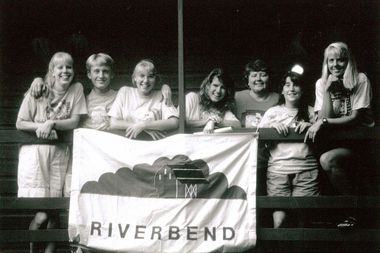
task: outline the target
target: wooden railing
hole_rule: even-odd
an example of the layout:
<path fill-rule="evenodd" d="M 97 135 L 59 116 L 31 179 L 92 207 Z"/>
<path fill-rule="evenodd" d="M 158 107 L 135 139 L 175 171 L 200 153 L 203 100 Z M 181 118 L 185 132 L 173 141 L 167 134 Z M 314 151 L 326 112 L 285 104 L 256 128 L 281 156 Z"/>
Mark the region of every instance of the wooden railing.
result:
<path fill-rule="evenodd" d="M 379 150 L 380 128 L 376 127 L 351 130 L 343 129 L 334 132 L 332 139 L 365 142 L 368 149 L 364 151 L 372 156 L 373 161 L 368 162 L 372 167 L 374 185 L 371 194 L 352 196 L 289 197 L 268 197 L 262 192 L 258 192 L 257 201 L 257 230 L 258 246 L 251 252 L 282 252 L 278 249 L 287 249 L 287 252 L 331 252 L 337 247 L 341 250 L 347 249 L 348 252 L 355 252 L 365 248 L 367 252 L 375 252 L 380 249 L 380 177 L 379 166 L 380 160 L 377 156 Z M 22 144 L 33 143 L 46 143 L 46 141 L 38 139 L 32 134 L 11 129 L 2 129 L 0 133 L 0 246 L 0 252 L 17 252 L 10 249 L 21 243 L 26 247 L 28 241 L 40 242 L 53 241 L 60 242 L 64 250 L 68 250 L 67 220 L 69 204 L 69 198 L 16 198 L 17 184 L 16 180 L 17 168 L 18 146 Z M 368 213 L 372 222 L 370 226 L 361 227 L 349 232 L 339 230 L 327 222 L 315 223 L 307 226 L 277 229 L 271 228 L 270 217 L 272 209 L 288 209 L 302 214 L 336 213 L 345 208 L 357 209 L 361 213 Z M 60 210 L 61 224 L 60 229 L 32 231 L 28 231 L 28 225 L 34 213 L 41 209 Z M 303 141 L 303 136 L 291 131 L 287 137 L 278 135 L 274 129 L 260 129 L 259 134 L 259 142 L 284 141 Z M 60 134 L 60 141 L 72 142 L 72 133 Z M 328 141 L 328 135 L 321 133 L 317 142 Z M 258 168 L 258 179 L 262 181 L 263 168 Z M 252 131 L 245 129 L 238 129 L 237 131 Z"/>

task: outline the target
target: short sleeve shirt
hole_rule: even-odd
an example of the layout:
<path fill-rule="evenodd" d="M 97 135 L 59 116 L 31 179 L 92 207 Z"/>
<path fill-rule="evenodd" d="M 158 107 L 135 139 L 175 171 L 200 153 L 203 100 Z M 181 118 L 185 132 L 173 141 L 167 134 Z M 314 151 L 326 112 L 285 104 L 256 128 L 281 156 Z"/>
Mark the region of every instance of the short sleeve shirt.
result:
<path fill-rule="evenodd" d="M 292 174 L 307 170 L 312 170 L 318 168 L 318 163 L 313 153 L 308 144 L 300 142 L 295 143 L 281 142 L 276 144 L 269 150 L 270 156 L 268 162 L 268 171 L 281 174 Z M 298 112 L 298 109 L 291 109 L 287 108 L 283 105 L 279 105 L 271 108 L 266 111 L 260 123 L 260 127 L 267 128 L 272 127 L 274 123 L 282 123 L 289 127 L 296 127 L 297 123 L 298 123 L 295 118 Z M 312 117 L 313 111 L 312 107 L 309 107 L 309 116 Z"/>
<path fill-rule="evenodd" d="M 43 96 L 37 99 L 33 98 L 28 92 L 25 96 L 19 110 L 18 117 L 19 118 L 26 121 L 37 122 L 42 123 L 49 119 L 56 120 L 68 119 L 73 115 L 87 114 L 87 110 L 86 106 L 85 99 L 83 92 L 83 86 L 79 83 L 75 83 L 70 86 L 66 92 L 55 104 L 51 105 L 49 102 L 49 98 Z"/>
<path fill-rule="evenodd" d="M 107 130 L 109 127 L 109 118 L 108 113 L 116 97 L 117 92 L 111 89 L 103 94 L 96 93 L 93 89 L 86 97 L 86 100 L 88 112 L 88 116 L 84 119 L 82 123 L 82 127 L 90 128 L 100 130 Z"/>
<path fill-rule="evenodd" d="M 274 106 L 278 103 L 279 97 L 279 93 L 270 92 L 266 100 L 264 101 L 258 101 L 253 98 L 250 94 L 250 90 L 243 90 L 235 93 L 235 97 L 237 112 L 237 117 L 242 121 L 242 125 L 248 128 L 252 128 L 257 127 L 260 121 L 266 110 Z"/>
<path fill-rule="evenodd" d="M 190 93 L 186 95 L 186 119 L 189 120 L 200 120 L 209 118 L 209 116 L 214 112 L 208 111 L 206 111 L 202 110 L 200 103 L 200 96 L 199 94 L 194 92 L 190 92 Z M 234 114 L 230 111 L 226 111 L 224 115 L 223 120 L 230 121 L 238 121 L 238 120 Z"/>
<path fill-rule="evenodd" d="M 153 120 L 164 120 L 168 119 L 172 117 L 178 117 L 178 110 L 173 106 L 168 106 L 163 103 L 162 95 L 161 91 L 153 91 L 150 97 L 141 97 L 138 92 L 138 89 L 130 87 L 124 86 L 118 92 L 115 100 L 108 114 L 110 116 L 119 119 L 126 120 L 130 122 L 137 122 Z"/>
<path fill-rule="evenodd" d="M 347 116 L 351 115 L 353 110 L 365 109 L 363 115 L 363 124 L 371 127 L 374 123 L 371 108 L 371 98 L 372 96 L 370 83 L 368 79 L 365 74 L 359 72 L 358 79 L 358 83 L 352 91 L 344 89 L 339 89 L 331 92 L 331 96 L 334 114 L 338 117 Z M 324 90 L 323 83 L 320 78 L 316 83 L 316 99 L 314 109 L 316 112 L 320 111 L 322 107 Z"/>

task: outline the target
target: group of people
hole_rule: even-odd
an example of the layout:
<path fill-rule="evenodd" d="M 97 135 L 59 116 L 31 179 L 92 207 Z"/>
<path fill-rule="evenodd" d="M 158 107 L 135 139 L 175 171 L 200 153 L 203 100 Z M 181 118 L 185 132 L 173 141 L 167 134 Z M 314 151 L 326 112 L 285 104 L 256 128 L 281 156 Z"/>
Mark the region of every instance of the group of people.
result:
<path fill-rule="evenodd" d="M 287 135 L 290 128 L 294 128 L 297 133 L 305 133 L 305 141 L 301 143 L 273 143 L 265 148 L 269 150 L 267 176 L 267 194 L 271 196 L 316 196 L 320 194 L 318 174 L 320 165 L 327 174 L 338 191 L 343 194 L 353 194 L 350 176 L 353 171 L 350 165 L 355 153 L 353 147 L 337 143 L 324 147 L 324 151 L 320 157 L 309 147 L 322 127 L 329 126 L 374 125 L 371 110 L 371 85 L 365 74 L 359 73 L 350 51 L 345 43 L 337 42 L 329 45 L 325 50 L 321 77 L 316 83 L 314 108 L 308 105 L 304 94 L 306 85 L 303 70 L 298 66 L 289 70 L 283 77 L 278 94 L 269 90 L 270 70 L 263 60 L 255 60 L 245 65 L 244 80 L 248 88 L 235 93 L 233 80 L 223 68 L 214 68 L 201 83 L 199 92 L 191 92 L 186 95 L 186 123 L 188 127 L 202 127 L 205 134 L 212 134 L 216 128 L 226 127 L 273 128 L 280 134 Z M 35 79 L 23 99 L 16 122 L 17 129 L 35 132 L 38 138 L 51 139 L 56 138 L 56 130 L 70 130 L 79 126 L 101 130 L 123 129 L 127 138 L 157 140 L 166 136 L 168 132 L 177 128 L 179 114 L 178 109 L 172 102 L 170 86 L 163 84 L 160 90 L 154 89 L 160 81 L 155 65 L 151 60 L 144 59 L 137 63 L 132 75 L 133 87 L 124 86 L 117 92 L 109 88 L 113 76 L 113 59 L 108 54 L 100 53 L 91 55 L 86 61 L 87 75 L 93 86 L 91 92 L 85 97 L 82 85 L 75 81 L 73 59 L 68 53 L 58 52 L 51 58 L 45 78 Z M 18 197 L 59 197 L 69 192 L 71 171 L 70 158 L 70 147 L 66 144 L 61 143 L 52 145 L 23 145 L 19 152 Z M 58 221 L 58 215 L 41 211 L 36 214 L 30 225 L 31 230 L 39 229 L 47 221 L 47 228 L 54 228 Z M 276 228 L 283 226 L 287 216 L 284 210 L 275 210 L 273 214 L 273 223 Z M 351 215 L 338 224 L 341 228 L 354 226 L 357 220 Z M 54 252 L 54 243 L 48 243 L 45 252 Z M 33 243 L 30 252 L 34 252 Z"/>

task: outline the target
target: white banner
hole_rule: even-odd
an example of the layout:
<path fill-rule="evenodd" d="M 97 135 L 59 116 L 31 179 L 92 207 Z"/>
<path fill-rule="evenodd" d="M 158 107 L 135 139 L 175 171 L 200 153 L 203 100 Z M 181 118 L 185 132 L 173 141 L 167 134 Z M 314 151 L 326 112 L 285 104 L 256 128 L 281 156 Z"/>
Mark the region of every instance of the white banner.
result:
<path fill-rule="evenodd" d="M 77 129 L 74 133 L 73 156 L 73 172 L 69 219 L 69 233 L 70 241 L 75 241 L 86 247 L 119 252 L 179 252 L 244 251 L 256 244 L 256 212 L 255 207 L 257 138 L 252 134 L 229 134 L 195 135 L 179 134 L 157 141 L 135 141 L 117 135 L 90 129 Z"/>

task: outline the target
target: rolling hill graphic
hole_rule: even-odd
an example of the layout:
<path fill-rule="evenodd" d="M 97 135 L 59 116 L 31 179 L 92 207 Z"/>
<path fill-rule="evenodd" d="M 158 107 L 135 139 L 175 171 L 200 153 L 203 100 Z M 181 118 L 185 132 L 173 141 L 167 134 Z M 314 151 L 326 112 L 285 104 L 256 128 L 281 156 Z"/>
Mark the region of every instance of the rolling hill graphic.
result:
<path fill-rule="evenodd" d="M 246 193 L 240 186 L 234 186 L 228 187 L 228 182 L 226 176 L 222 173 L 218 172 L 209 174 L 209 168 L 206 162 L 202 160 L 197 160 L 191 161 L 186 155 L 178 155 L 170 159 L 162 157 L 158 159 L 151 165 L 147 164 L 139 164 L 134 166 L 133 170 L 124 166 L 115 173 L 106 173 L 101 176 L 98 181 L 90 181 L 85 183 L 81 189 L 81 193 L 86 193 L 108 195 L 113 195 L 146 198 L 205 198 L 228 199 L 247 199 Z"/>

